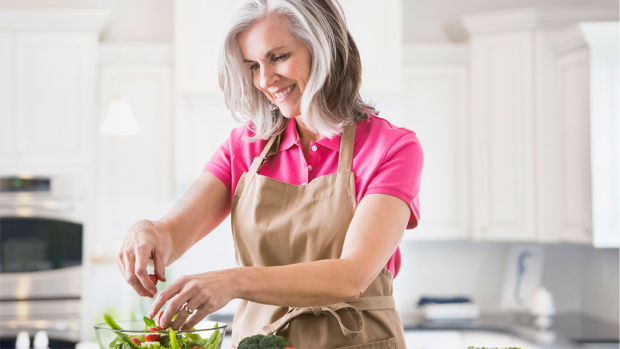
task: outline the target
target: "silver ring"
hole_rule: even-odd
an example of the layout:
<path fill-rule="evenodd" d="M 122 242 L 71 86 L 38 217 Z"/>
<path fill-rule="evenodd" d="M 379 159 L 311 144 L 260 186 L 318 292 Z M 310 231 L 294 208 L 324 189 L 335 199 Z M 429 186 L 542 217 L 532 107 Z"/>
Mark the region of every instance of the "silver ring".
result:
<path fill-rule="evenodd" d="M 187 304 L 185 304 L 184 309 L 189 315 L 192 315 L 193 313 L 193 311 L 189 309 Z"/>

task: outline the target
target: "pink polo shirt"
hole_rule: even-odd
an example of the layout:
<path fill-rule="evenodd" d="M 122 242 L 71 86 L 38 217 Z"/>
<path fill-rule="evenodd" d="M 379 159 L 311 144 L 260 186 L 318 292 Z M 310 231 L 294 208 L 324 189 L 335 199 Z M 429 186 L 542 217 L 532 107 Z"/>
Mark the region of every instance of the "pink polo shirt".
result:
<path fill-rule="evenodd" d="M 407 129 L 394 126 L 385 119 L 372 115 L 370 118 L 357 124 L 352 165 L 352 170 L 355 174 L 356 193 L 358 206 L 364 196 L 378 193 L 391 195 L 399 198 L 409 205 L 411 213 L 407 229 L 416 228 L 420 217 L 419 198 L 420 181 L 423 164 L 423 152 L 415 133 Z M 284 182 L 296 185 L 307 183 L 320 176 L 337 173 L 341 135 L 336 136 L 330 140 L 326 137 L 311 143 L 307 162 L 303 154 L 300 142 L 297 138 L 295 118 L 289 121 L 283 136 L 280 148 L 277 154 L 272 155 L 260 170 L 259 174 Z M 222 181 L 231 192 L 231 199 L 242 173 L 248 171 L 254 157 L 258 157 L 268 140 L 257 141 L 253 143 L 242 141 L 242 137 L 251 135 L 251 131 L 245 125 L 232 130 L 230 136 L 220 147 L 204 167 L 203 171 L 209 171 Z M 401 262 L 400 250 L 398 246 L 386 266 L 394 277 L 398 274 Z"/>

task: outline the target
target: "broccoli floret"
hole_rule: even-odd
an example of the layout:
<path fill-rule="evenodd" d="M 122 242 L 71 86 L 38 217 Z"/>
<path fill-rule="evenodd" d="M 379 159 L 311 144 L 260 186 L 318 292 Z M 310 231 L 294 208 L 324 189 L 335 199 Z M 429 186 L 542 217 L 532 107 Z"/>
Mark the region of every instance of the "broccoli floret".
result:
<path fill-rule="evenodd" d="M 261 339 L 261 340 L 259 344 L 259 348 L 262 349 L 285 349 L 288 345 L 288 344 L 285 338 L 281 336 L 273 335 L 268 335 Z"/>
<path fill-rule="evenodd" d="M 252 336 L 242 339 L 237 347 L 237 349 L 260 349 L 260 345 L 259 347 L 261 341 L 265 336 L 261 334 L 257 334 L 257 335 Z"/>

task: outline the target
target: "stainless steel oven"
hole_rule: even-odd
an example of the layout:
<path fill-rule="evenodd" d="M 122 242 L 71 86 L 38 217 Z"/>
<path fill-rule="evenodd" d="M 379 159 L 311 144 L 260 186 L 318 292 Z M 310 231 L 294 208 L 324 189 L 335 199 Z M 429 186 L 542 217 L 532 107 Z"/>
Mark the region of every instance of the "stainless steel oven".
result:
<path fill-rule="evenodd" d="M 50 340 L 50 347 L 72 347 L 80 340 L 81 289 L 84 207 L 84 181 L 77 177 L 63 176 L 33 177 L 0 177 L 0 347 L 13 347 L 18 332 L 28 332 L 32 340 L 37 331 L 45 331 Z"/>

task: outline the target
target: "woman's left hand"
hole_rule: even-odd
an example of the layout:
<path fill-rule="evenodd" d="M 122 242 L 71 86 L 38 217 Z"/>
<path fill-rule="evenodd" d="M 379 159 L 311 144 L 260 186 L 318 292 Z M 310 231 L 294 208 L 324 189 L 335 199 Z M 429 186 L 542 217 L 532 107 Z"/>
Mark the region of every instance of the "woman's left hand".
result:
<path fill-rule="evenodd" d="M 161 291 L 154 301 L 149 310 L 148 314 L 149 318 L 154 318 L 164 304 L 170 299 L 170 301 L 160 320 L 162 326 L 166 327 L 172 320 L 174 315 L 178 314 L 171 327 L 175 330 L 180 329 L 188 329 L 194 326 L 208 315 L 222 308 L 234 298 L 234 279 L 229 273 L 230 269 L 194 275 L 183 276 Z M 185 304 L 193 312 L 191 316 L 185 309 Z"/>

